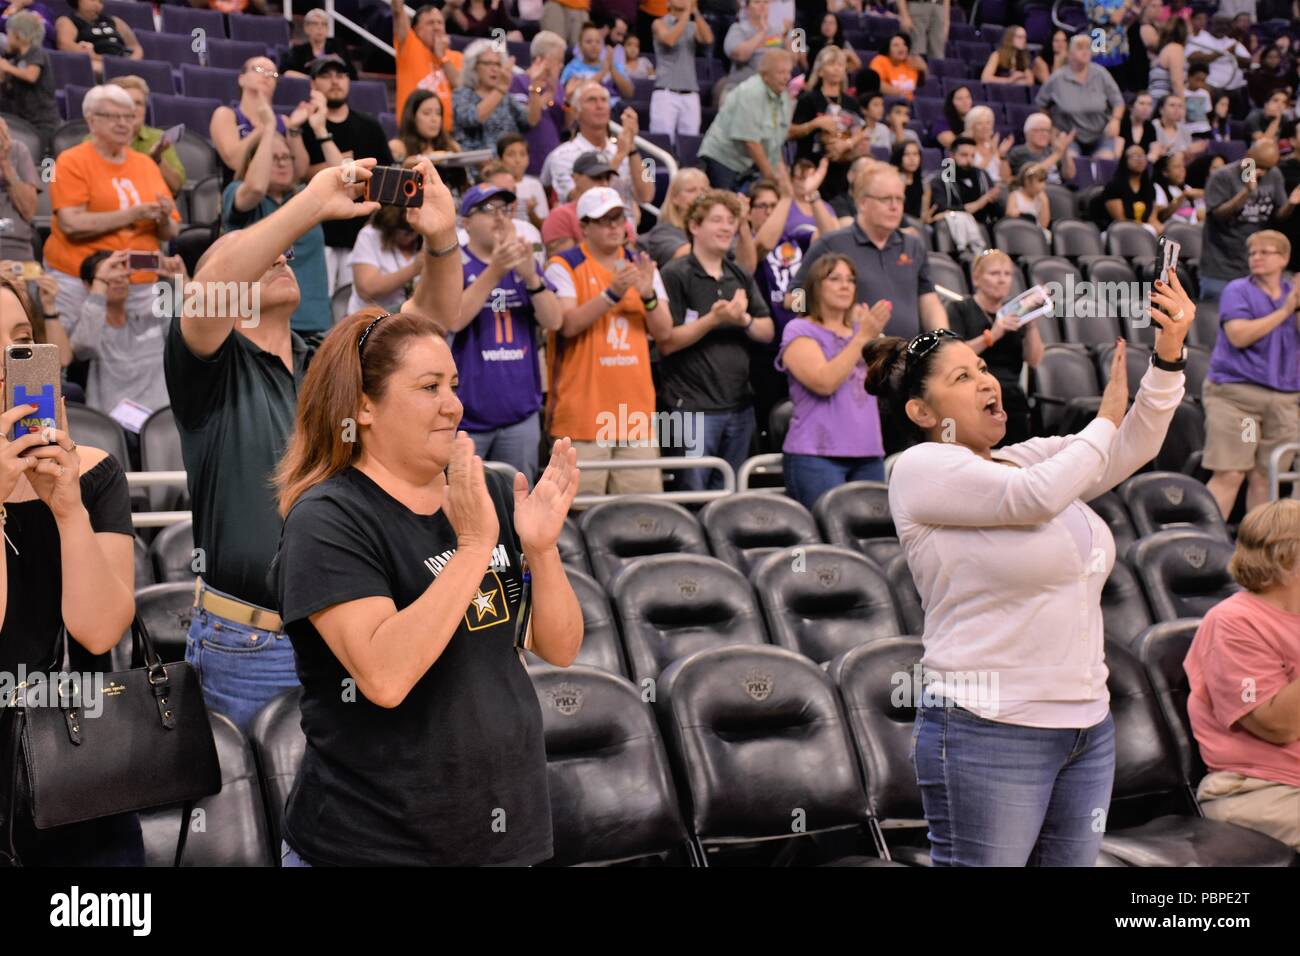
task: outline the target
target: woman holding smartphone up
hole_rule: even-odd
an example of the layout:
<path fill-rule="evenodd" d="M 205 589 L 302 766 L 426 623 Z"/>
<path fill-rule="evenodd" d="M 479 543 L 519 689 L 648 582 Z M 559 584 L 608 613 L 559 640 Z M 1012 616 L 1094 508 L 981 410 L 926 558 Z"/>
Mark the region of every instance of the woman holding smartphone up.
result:
<path fill-rule="evenodd" d="M 890 407 L 922 441 L 901 454 L 890 477 L 889 496 L 893 517 L 925 610 L 923 681 L 936 682 L 945 706 L 918 706 L 914 735 L 914 761 L 929 827 L 932 861 L 938 866 L 1092 866 L 1100 848 L 1114 773 L 1114 731 L 1109 713 L 1100 596 L 1116 555 L 1110 528 L 1083 503 L 1117 485 L 1157 454 L 1184 391 L 1185 339 L 1196 309 L 1172 274 L 1151 293 L 1151 318 L 1159 328 L 1153 362 L 1128 413 L 1124 340 L 1117 342 L 1114 368 L 1096 419 L 1075 436 L 1037 438 L 998 449 L 1007 427 L 1000 383 L 983 358 L 955 333 L 943 328 L 908 340 L 884 337 L 865 346 L 868 392 L 890 398 Z"/>
<path fill-rule="evenodd" d="M 100 449 L 79 445 L 62 429 L 14 437 L 15 426 L 37 407 L 7 402 L 0 419 L 0 622 L 0 672 L 13 676 L 22 670 L 45 673 L 61 666 L 64 654 L 64 632 L 91 654 L 106 654 L 130 626 L 134 615 L 134 562 L 131 511 L 125 475 L 116 460 Z M 37 831 L 28 812 L 14 819 L 14 847 L 24 865 L 65 866 L 144 865 L 141 829 L 134 813 Z M 40 348 L 39 328 L 22 285 L 0 273 L 0 355 L 11 345 Z M 0 366 L 14 381 L 4 383 L 7 398 L 21 380 L 24 394 L 51 384 L 57 391 L 58 361 L 34 354 L 29 358 L 14 357 Z M 0 813 L 6 815 L 14 773 L 7 745 L 0 747 Z M 23 375 L 22 362 L 36 362 L 53 374 Z"/>

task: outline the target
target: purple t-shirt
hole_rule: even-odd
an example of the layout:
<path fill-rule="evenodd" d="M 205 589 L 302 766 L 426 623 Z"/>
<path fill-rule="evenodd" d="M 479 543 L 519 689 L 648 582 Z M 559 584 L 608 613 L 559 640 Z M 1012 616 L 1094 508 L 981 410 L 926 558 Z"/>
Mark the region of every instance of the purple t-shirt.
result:
<path fill-rule="evenodd" d="M 766 294 L 775 325 L 775 342 L 781 343 L 785 325 L 797 315 L 784 305 L 784 296 L 794 288 L 793 279 L 801 266 L 805 255 L 812 240 L 812 233 L 792 234 L 787 232 L 772 250 L 759 260 L 756 278 Z"/>
<path fill-rule="evenodd" d="M 1224 333 L 1217 336 L 1207 375 L 1215 384 L 1238 383 L 1261 385 L 1281 392 L 1300 392 L 1300 330 L 1293 316 L 1246 348 L 1240 349 L 1232 345 Z M 1219 324 L 1236 319 L 1258 319 L 1278 310 L 1292 290 L 1292 283 L 1281 282 L 1281 296 L 1274 300 L 1248 276 L 1229 282 L 1221 294 L 1219 305 Z"/>
<path fill-rule="evenodd" d="M 563 102 L 563 87 L 557 85 L 557 99 L 549 108 L 544 108 L 537 124 L 524 132 L 528 146 L 530 159 L 528 173 L 534 176 L 540 175 L 544 159 L 561 144 L 561 132 L 565 127 L 565 116 Z M 510 94 L 526 108 L 529 97 L 529 80 L 527 74 L 516 74 L 511 81 Z"/>
<path fill-rule="evenodd" d="M 466 328 L 455 334 L 452 348 L 460 379 L 459 397 L 465 407 L 461 427 L 468 432 L 481 432 L 515 424 L 537 411 L 541 404 L 540 373 L 534 338 L 535 326 L 534 310 L 523 284 L 512 271 L 492 290 L 479 313 Z M 462 258 L 465 288 L 469 286 L 487 267 L 463 245 Z M 539 276 L 544 284 L 553 291 L 553 287 Z"/>
<path fill-rule="evenodd" d="M 884 454 L 880 420 L 875 397 L 865 392 L 866 363 L 859 359 L 852 373 L 831 397 L 823 397 L 805 388 L 793 375 L 788 373 L 793 414 L 783 447 L 784 452 L 827 457 L 880 457 Z M 850 340 L 841 338 L 826 328 L 808 319 L 796 318 L 787 324 L 781 338 L 780 352 L 775 363 L 779 370 L 786 371 L 782 361 L 785 350 L 797 337 L 809 337 L 819 345 L 825 358 L 830 361 L 847 346 Z"/>

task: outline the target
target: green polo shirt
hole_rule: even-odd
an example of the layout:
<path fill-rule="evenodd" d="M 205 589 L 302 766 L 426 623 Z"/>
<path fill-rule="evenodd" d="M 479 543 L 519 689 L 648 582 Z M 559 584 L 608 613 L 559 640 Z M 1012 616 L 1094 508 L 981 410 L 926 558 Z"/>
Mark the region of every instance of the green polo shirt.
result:
<path fill-rule="evenodd" d="M 787 92 L 774 93 L 759 74 L 745 80 L 731 90 L 701 143 L 699 155 L 709 158 L 735 172 L 742 173 L 753 167 L 752 158 L 744 146 L 745 142 L 759 142 L 774 170 L 780 164 L 782 148 L 787 139 L 792 113 L 792 103 Z"/>
<path fill-rule="evenodd" d="M 146 126 L 142 126 L 137 136 L 130 145 L 134 151 L 149 155 L 164 134 L 162 129 Z M 186 174 L 184 166 L 174 147 L 170 146 L 162 153 L 162 162 L 179 175 L 180 179 L 177 189 L 177 195 L 186 182 Z M 83 141 L 88 141 L 92 138 L 88 134 Z"/>

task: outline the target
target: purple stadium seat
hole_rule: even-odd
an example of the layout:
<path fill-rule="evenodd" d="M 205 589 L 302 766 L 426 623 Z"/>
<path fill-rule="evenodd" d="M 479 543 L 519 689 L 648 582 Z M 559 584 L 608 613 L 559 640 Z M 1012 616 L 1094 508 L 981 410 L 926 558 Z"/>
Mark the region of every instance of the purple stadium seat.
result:
<path fill-rule="evenodd" d="M 935 57 L 929 60 L 930 76 L 935 78 L 950 77 L 967 78 L 967 64 L 960 60 Z"/>
<path fill-rule="evenodd" d="M 92 63 L 88 55 L 81 53 L 47 50 L 46 53 L 50 61 L 52 73 L 56 86 L 65 87 L 71 84 L 90 87 L 96 84 Z"/>
<path fill-rule="evenodd" d="M 1049 46 L 1054 27 L 1049 6 L 1033 4 L 1025 10 L 1025 26 L 1028 36 L 1028 42 L 1032 44 L 1039 44 L 1045 47 Z"/>
<path fill-rule="evenodd" d="M 301 102 L 310 100 L 311 90 L 310 80 L 293 77 L 280 77 L 272 101 L 274 106 L 288 106 L 291 110 Z"/>
<path fill-rule="evenodd" d="M 142 46 L 146 60 L 166 62 L 178 66 L 183 63 L 200 64 L 200 55 L 194 48 L 195 42 L 190 36 L 149 32 L 137 32 L 137 38 Z"/>
<path fill-rule="evenodd" d="M 639 101 L 644 101 L 648 103 L 655 89 L 655 80 L 637 78 L 632 80 L 634 87 L 634 94 L 632 99 Z"/>
<path fill-rule="evenodd" d="M 451 48 L 461 52 L 472 42 L 474 38 L 453 33 L 450 37 Z"/>
<path fill-rule="evenodd" d="M 918 96 L 913 101 L 913 108 L 916 118 L 928 124 L 933 123 L 944 118 L 943 109 L 943 100 L 939 98 Z"/>
<path fill-rule="evenodd" d="M 376 81 L 359 80 L 351 83 L 348 97 L 350 106 L 361 112 L 374 116 L 386 112 L 390 109 L 386 87 L 382 81 Z"/>
<path fill-rule="evenodd" d="M 70 85 L 64 88 L 66 120 L 70 121 L 83 119 L 82 103 L 85 96 L 89 91 L 90 87 L 75 85 Z"/>
<path fill-rule="evenodd" d="M 865 30 L 863 23 L 863 15 L 853 10 L 843 10 L 837 13 L 841 27 L 844 31 L 857 30 Z"/>
<path fill-rule="evenodd" d="M 238 71 L 211 68 L 184 64 L 181 68 L 182 87 L 185 96 L 219 100 L 224 105 L 239 99 Z"/>
<path fill-rule="evenodd" d="M 280 16 L 263 16 L 240 14 L 230 14 L 229 19 L 229 36 L 233 40 L 263 43 L 267 46 L 288 46 L 290 42 L 290 34 L 288 22 Z"/>
<path fill-rule="evenodd" d="M 993 102 L 1025 104 L 1030 101 L 1031 88 L 1018 84 L 985 84 L 985 90 L 988 101 Z"/>
<path fill-rule="evenodd" d="M 530 43 L 517 41 L 507 41 L 507 55 L 515 59 L 515 65 L 521 69 L 527 69 L 531 62 Z"/>
<path fill-rule="evenodd" d="M 242 72 L 244 63 L 251 58 L 258 56 L 269 57 L 274 61 L 276 57 L 271 57 L 266 45 L 258 42 L 221 39 L 209 40 L 207 52 L 208 60 L 206 65 L 210 67 Z"/>
<path fill-rule="evenodd" d="M 378 119 L 384 130 L 385 134 L 389 139 L 397 139 L 398 127 L 396 116 L 390 112 L 383 112 L 378 114 Z"/>
<path fill-rule="evenodd" d="M 698 150 L 703 136 L 680 134 L 677 141 L 677 155 L 680 165 L 687 166 L 695 166 L 698 154 Z"/>
<path fill-rule="evenodd" d="M 993 22 L 985 22 L 980 25 L 978 38 L 990 44 L 995 49 L 1000 45 L 1006 28 Z"/>
<path fill-rule="evenodd" d="M 171 94 L 176 92 L 175 82 L 172 71 L 172 65 L 167 62 L 144 60 L 132 60 L 125 58 L 106 55 L 103 60 L 105 81 L 121 76 L 134 75 L 143 78 L 149 86 L 151 91 Z"/>
<path fill-rule="evenodd" d="M 1245 142 L 1233 140 L 1234 141 L 1212 142 L 1208 148 L 1208 152 L 1212 155 L 1222 155 L 1227 163 L 1233 163 L 1245 156 L 1248 147 Z"/>
<path fill-rule="evenodd" d="M 882 162 L 888 162 L 891 155 L 891 149 L 886 147 L 872 146 L 871 151 L 873 158 Z"/>
<path fill-rule="evenodd" d="M 1108 183 L 1115 173 L 1118 166 L 1118 160 L 1110 159 L 1094 159 L 1092 162 L 1094 179 L 1096 183 L 1103 184 Z"/>
<path fill-rule="evenodd" d="M 942 164 L 943 156 L 943 151 L 937 148 L 931 147 L 922 147 L 922 164 L 923 172 L 929 173 L 939 170 Z"/>
<path fill-rule="evenodd" d="M 1080 191 L 1093 185 L 1097 182 L 1093 162 L 1078 157 L 1075 162 L 1075 175 L 1067 184 L 1076 191 Z"/>
<path fill-rule="evenodd" d="M 184 96 L 176 96 L 161 94 L 151 94 L 150 100 L 154 125 L 165 129 L 178 124 L 184 124 L 187 132 L 191 132 L 208 141 L 211 117 L 218 107 L 225 104 L 221 100 Z"/>
<path fill-rule="evenodd" d="M 1028 116 L 1037 111 L 1035 106 L 1027 104 L 1008 103 L 1004 105 L 1007 123 L 1018 131 L 1022 131 L 1024 123 Z"/>
<path fill-rule="evenodd" d="M 151 4 L 134 0 L 104 0 L 103 9 L 104 14 L 121 18 L 132 30 L 138 34 L 142 32 L 152 33 L 156 31 Z"/>
<path fill-rule="evenodd" d="M 642 131 L 639 135 L 651 143 L 670 153 L 674 151 L 671 137 L 667 134 Z"/>
<path fill-rule="evenodd" d="M 882 40 L 900 31 L 899 20 L 891 16 L 887 17 L 867 15 L 863 17 L 862 26 L 870 35 L 878 40 Z"/>
<path fill-rule="evenodd" d="M 973 25 L 954 21 L 950 23 L 948 36 L 949 42 L 958 41 L 979 41 L 980 37 L 979 33 Z"/>
<path fill-rule="evenodd" d="M 164 5 L 161 9 L 161 32 L 176 34 L 192 35 L 194 29 L 202 29 L 208 38 L 224 38 L 226 34 L 223 14 L 217 11 L 169 5 Z"/>

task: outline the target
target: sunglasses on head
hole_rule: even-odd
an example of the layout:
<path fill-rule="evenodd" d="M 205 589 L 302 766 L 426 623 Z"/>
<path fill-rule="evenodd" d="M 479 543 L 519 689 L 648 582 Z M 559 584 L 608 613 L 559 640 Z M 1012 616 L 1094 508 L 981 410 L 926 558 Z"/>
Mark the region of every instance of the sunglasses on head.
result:
<path fill-rule="evenodd" d="M 943 328 L 925 332 L 914 337 L 908 345 L 905 352 L 904 383 L 910 383 L 919 365 L 919 361 L 934 350 L 945 340 L 960 340 L 961 336 L 949 329 Z"/>

